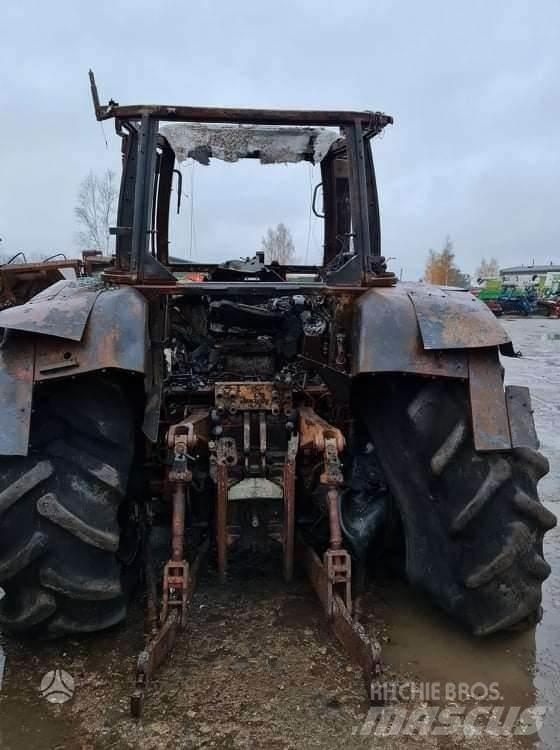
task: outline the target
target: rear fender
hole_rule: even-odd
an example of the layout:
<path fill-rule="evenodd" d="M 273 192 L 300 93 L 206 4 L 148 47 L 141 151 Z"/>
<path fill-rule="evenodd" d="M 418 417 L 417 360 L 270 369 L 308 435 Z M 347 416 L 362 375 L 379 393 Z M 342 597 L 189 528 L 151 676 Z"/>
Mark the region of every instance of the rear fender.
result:
<path fill-rule="evenodd" d="M 108 290 L 98 295 L 94 301 L 80 340 L 49 336 L 36 336 L 34 382 L 40 382 L 69 375 L 76 375 L 103 369 L 114 369 L 146 374 L 149 348 L 147 302 L 139 292 L 131 288 L 123 287 L 113 290 Z"/>
<path fill-rule="evenodd" d="M 82 293 L 74 292 L 68 309 L 69 297 L 61 297 L 60 293 L 67 286 L 67 282 L 58 282 L 59 289 L 49 295 L 43 293 L 24 305 L 0 312 L 0 325 L 7 328 L 0 354 L 0 455 L 27 455 L 34 384 L 71 377 L 102 370 L 126 371 L 144 376 L 146 392 L 152 390 L 153 373 L 148 325 L 148 302 L 139 292 L 131 288 L 103 289 L 90 285 L 82 286 Z"/>
<path fill-rule="evenodd" d="M 356 375 L 367 373 L 406 373 L 433 376 L 466 378 L 468 373 L 467 354 L 461 350 L 452 350 L 445 352 L 428 350 L 424 347 L 414 306 L 408 294 L 407 285 L 398 284 L 393 287 L 375 288 L 367 292 L 358 299 L 354 319 L 352 373 Z"/>
<path fill-rule="evenodd" d="M 25 303 L 0 311 L 0 328 L 43 334 L 79 341 L 82 339 L 85 327 L 92 308 L 97 298 L 103 292 L 103 287 L 99 282 L 89 279 L 61 280 L 48 287 Z"/>
<path fill-rule="evenodd" d="M 399 284 L 394 287 L 374 288 L 358 298 L 354 320 L 352 372 L 354 376 L 385 373 L 404 373 L 432 377 L 468 379 L 475 448 L 480 451 L 508 450 L 514 447 L 537 447 L 528 390 L 515 387 L 504 388 L 498 353 L 500 347 L 504 354 L 511 354 L 512 346 L 508 334 L 485 305 L 468 292 L 420 284 Z"/>

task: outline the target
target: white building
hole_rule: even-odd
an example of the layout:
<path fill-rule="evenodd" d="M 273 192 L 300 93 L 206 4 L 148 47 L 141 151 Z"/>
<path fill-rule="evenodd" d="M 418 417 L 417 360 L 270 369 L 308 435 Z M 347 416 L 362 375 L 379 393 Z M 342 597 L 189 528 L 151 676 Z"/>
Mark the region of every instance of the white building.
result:
<path fill-rule="evenodd" d="M 551 265 L 540 265 L 518 266 L 500 269 L 499 273 L 503 284 L 516 287 L 539 286 L 552 287 L 557 286 L 560 281 L 560 265 Z"/>

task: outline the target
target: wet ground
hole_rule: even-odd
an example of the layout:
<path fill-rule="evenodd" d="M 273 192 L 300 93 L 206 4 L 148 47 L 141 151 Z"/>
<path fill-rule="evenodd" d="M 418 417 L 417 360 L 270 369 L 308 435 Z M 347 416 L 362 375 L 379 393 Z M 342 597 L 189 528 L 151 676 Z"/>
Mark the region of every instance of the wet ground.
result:
<path fill-rule="evenodd" d="M 285 587 L 275 567 L 236 568 L 227 587 L 220 586 L 210 569 L 195 596 L 189 640 L 178 645 L 167 665 L 161 669 L 149 692 L 143 721 L 137 724 L 128 718 L 128 702 L 135 657 L 142 644 L 142 617 L 140 603 L 132 613 L 128 625 L 116 631 L 77 642 L 25 645 L 0 637 L 7 658 L 0 698 L 0 750 L 43 750 L 75 748 L 81 750 L 189 748 L 363 748 L 461 747 L 486 748 L 542 747 L 551 750 L 560 745 L 560 533 L 556 528 L 546 536 L 546 556 L 554 571 L 544 586 L 544 619 L 536 629 L 518 635 L 474 641 L 396 578 L 378 577 L 370 596 L 366 625 L 382 639 L 386 666 L 383 682 L 391 698 L 400 687 L 401 706 L 421 711 L 431 702 L 467 712 L 474 707 L 483 708 L 481 726 L 486 727 L 485 708 L 503 708 L 502 721 L 510 710 L 538 706 L 546 710 L 539 735 L 511 736 L 482 732 L 475 737 L 372 735 L 358 671 L 351 668 L 324 625 L 319 608 L 304 580 Z M 504 321 L 522 358 L 505 360 L 507 382 L 530 386 L 542 448 L 551 461 L 551 473 L 541 482 L 541 496 L 553 511 L 560 496 L 560 437 L 556 426 L 560 409 L 560 320 L 514 319 Z M 66 669 L 76 685 L 72 698 L 62 705 L 51 704 L 40 694 L 41 680 L 48 671 Z M 494 702 L 484 692 L 494 688 Z M 438 701 L 437 692 L 452 691 Z"/>

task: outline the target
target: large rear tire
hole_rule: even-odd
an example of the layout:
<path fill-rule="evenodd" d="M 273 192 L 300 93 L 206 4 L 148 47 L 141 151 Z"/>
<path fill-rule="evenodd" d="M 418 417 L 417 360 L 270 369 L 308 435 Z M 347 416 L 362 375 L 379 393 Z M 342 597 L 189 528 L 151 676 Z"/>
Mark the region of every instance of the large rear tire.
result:
<path fill-rule="evenodd" d="M 464 623 L 478 636 L 538 621 L 542 615 L 542 582 L 549 576 L 550 568 L 543 557 L 543 535 L 556 524 L 556 517 L 539 501 L 536 484 L 549 470 L 548 460 L 534 449 L 522 448 L 504 452 L 478 453 L 474 449 L 467 387 L 464 382 L 444 379 L 432 380 L 397 375 L 378 377 L 367 382 L 368 395 L 360 403 L 367 403 L 366 423 L 386 478 L 399 509 L 403 524 L 406 547 L 406 568 L 409 581 L 430 594 L 439 606 Z"/>
<path fill-rule="evenodd" d="M 121 525 L 126 514 L 125 498 L 134 445 L 132 411 L 119 386 L 97 378 L 86 378 L 44 386 L 45 392 L 38 391 L 32 420 L 30 449 L 27 457 L 0 457 L 0 585 L 6 594 L 0 602 L 0 629 L 5 632 L 22 633 L 40 637 L 51 637 L 97 631 L 117 624 L 126 617 L 127 601 Z"/>

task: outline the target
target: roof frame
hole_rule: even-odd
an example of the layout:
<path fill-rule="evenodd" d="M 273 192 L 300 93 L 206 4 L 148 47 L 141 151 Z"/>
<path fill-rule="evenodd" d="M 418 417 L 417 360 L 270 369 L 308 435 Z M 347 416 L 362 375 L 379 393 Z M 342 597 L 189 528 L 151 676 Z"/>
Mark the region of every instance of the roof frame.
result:
<path fill-rule="evenodd" d="M 112 118 L 126 120 L 140 120 L 146 116 L 162 121 L 173 122 L 230 123 L 262 125 L 296 125 L 339 126 L 360 124 L 365 133 L 372 136 L 378 133 L 387 125 L 393 123 L 393 118 L 381 112 L 365 111 L 329 110 L 255 109 L 146 104 L 130 105 L 123 105 L 111 100 L 104 106 L 100 102 L 93 72 L 90 69 L 89 73 L 92 96 L 96 118 L 100 121 Z"/>

